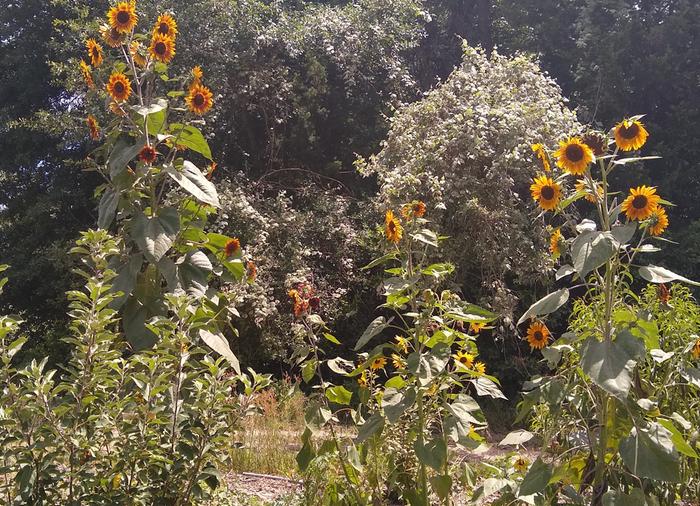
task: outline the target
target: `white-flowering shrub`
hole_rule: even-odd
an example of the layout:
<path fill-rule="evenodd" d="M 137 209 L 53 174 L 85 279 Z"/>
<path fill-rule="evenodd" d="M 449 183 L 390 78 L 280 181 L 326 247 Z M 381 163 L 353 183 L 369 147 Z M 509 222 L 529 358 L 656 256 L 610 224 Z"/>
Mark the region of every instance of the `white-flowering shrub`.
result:
<path fill-rule="evenodd" d="M 465 293 L 474 298 L 486 297 L 495 309 L 509 315 L 517 301 L 512 289 L 520 285 L 531 285 L 541 279 L 548 262 L 542 229 L 532 224 L 531 215 L 535 213 L 528 187 L 539 164 L 531 151 L 531 144 L 541 142 L 552 148 L 560 135 L 577 131 L 580 127 L 555 82 L 544 74 L 535 62 L 524 56 L 508 58 L 494 52 L 488 59 L 482 51 L 465 45 L 463 62 L 443 84 L 427 94 L 425 98 L 400 110 L 392 120 L 391 130 L 380 152 L 368 160 L 358 160 L 358 168 L 365 175 L 375 174 L 381 186 L 379 207 L 396 206 L 413 198 L 424 200 L 428 206 L 428 218 L 439 222 L 441 231 L 450 236 L 444 255 L 459 267 L 458 278 Z"/>

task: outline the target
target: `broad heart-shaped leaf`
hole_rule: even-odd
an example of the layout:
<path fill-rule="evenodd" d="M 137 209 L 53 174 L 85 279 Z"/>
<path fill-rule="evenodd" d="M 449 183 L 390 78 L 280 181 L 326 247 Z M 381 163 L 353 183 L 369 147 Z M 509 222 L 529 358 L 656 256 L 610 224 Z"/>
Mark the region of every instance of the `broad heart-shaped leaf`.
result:
<path fill-rule="evenodd" d="M 359 444 L 376 434 L 381 433 L 385 424 L 385 420 L 379 411 L 375 411 L 358 429 L 358 433 L 354 441 Z"/>
<path fill-rule="evenodd" d="M 315 452 L 311 443 L 311 437 L 312 433 L 310 429 L 307 428 L 302 436 L 303 445 L 299 452 L 297 453 L 296 458 L 297 463 L 301 471 L 304 472 L 315 456 Z"/>
<path fill-rule="evenodd" d="M 205 329 L 199 329 L 199 337 L 212 349 L 228 360 L 237 374 L 241 374 L 240 364 L 237 358 L 231 350 L 228 341 L 220 332 L 215 334 Z"/>
<path fill-rule="evenodd" d="M 107 161 L 107 167 L 111 178 L 113 179 L 123 172 L 129 162 L 135 158 L 144 146 L 145 141 L 135 139 L 127 135 L 122 135 L 116 141 Z"/>
<path fill-rule="evenodd" d="M 411 235 L 412 238 L 418 241 L 431 246 L 438 247 L 438 238 L 436 233 L 428 229 L 422 229 Z"/>
<path fill-rule="evenodd" d="M 625 465 L 632 473 L 641 478 L 648 478 L 661 481 L 674 482 L 680 481 L 680 475 L 679 456 L 673 445 L 671 432 L 656 422 L 652 422 L 640 430 L 633 428 L 629 436 L 620 442 L 619 451 Z"/>
<path fill-rule="evenodd" d="M 394 388 L 386 388 L 382 397 L 382 406 L 387 419 L 391 423 L 395 423 L 407 409 L 411 407 L 415 401 L 416 397 L 416 391 L 414 388 L 410 388 L 404 391 L 399 391 Z"/>
<path fill-rule="evenodd" d="M 632 381 L 632 375 L 638 359 L 644 355 L 645 349 L 643 341 L 635 337 L 626 330 L 622 330 L 614 340 L 608 340 L 600 341 L 594 336 L 589 337 L 584 343 L 581 349 L 581 367 L 597 385 L 609 393 L 623 400 L 627 397 Z"/>
<path fill-rule="evenodd" d="M 134 351 L 139 351 L 150 347 L 155 344 L 157 337 L 152 331 L 145 326 L 145 322 L 153 316 L 151 311 L 134 297 L 130 297 L 124 306 L 122 320 L 122 324 L 125 336 Z"/>
<path fill-rule="evenodd" d="M 700 458 L 695 450 L 685 439 L 681 433 L 670 419 L 657 418 L 658 423 L 668 430 L 671 434 L 671 439 L 674 446 L 677 451 L 689 457 L 696 458 Z"/>
<path fill-rule="evenodd" d="M 189 253 L 177 261 L 177 273 L 180 286 L 189 294 L 198 298 L 204 296 L 208 287 L 208 278 L 212 268 L 211 263 L 206 255 L 200 251 L 196 251 Z"/>
<path fill-rule="evenodd" d="M 700 286 L 700 283 L 696 282 L 675 273 L 665 268 L 653 265 L 641 267 L 640 266 L 639 271 L 640 276 L 646 280 L 653 283 L 668 283 L 674 281 L 679 281 L 696 286 Z"/>
<path fill-rule="evenodd" d="M 193 126 L 176 123 L 172 123 L 170 126 L 170 133 L 175 136 L 176 143 L 184 146 L 202 155 L 207 159 L 212 160 L 212 156 L 211 151 L 207 142 L 200 130 Z"/>
<path fill-rule="evenodd" d="M 510 432 L 505 438 L 498 443 L 499 446 L 521 445 L 530 440 L 535 436 L 529 431 L 520 429 L 515 431 Z"/>
<path fill-rule="evenodd" d="M 569 291 L 567 288 L 563 288 L 547 295 L 530 306 L 530 307 L 520 318 L 517 323 L 518 327 L 530 317 L 536 317 L 549 314 L 555 311 L 567 302 L 569 298 Z"/>
<path fill-rule="evenodd" d="M 111 186 L 107 187 L 102 195 L 98 208 L 98 227 L 104 229 L 108 229 L 112 222 L 113 221 L 121 193 Z"/>
<path fill-rule="evenodd" d="M 465 425 L 477 424 L 478 425 L 483 424 L 484 418 L 478 403 L 471 397 L 465 394 L 458 394 L 456 400 L 450 404 L 446 405 L 447 410 L 459 421 Z"/>
<path fill-rule="evenodd" d="M 388 327 L 391 321 L 391 318 L 388 322 L 384 317 L 378 317 L 373 320 L 365 330 L 361 336 L 358 340 L 354 348 L 355 351 L 359 350 L 367 344 L 372 338 L 380 333 Z"/>
<path fill-rule="evenodd" d="M 173 208 L 161 208 L 156 216 L 152 217 L 148 217 L 143 214 L 137 215 L 131 223 L 131 233 L 134 240 L 149 261 L 154 262 L 158 262 L 167 252 L 170 248 L 179 230 L 179 216 L 177 210 Z"/>
<path fill-rule="evenodd" d="M 337 404 L 344 405 L 348 405 L 352 397 L 352 392 L 351 392 L 341 385 L 336 386 L 331 386 L 325 390 L 325 394 L 329 401 Z"/>
<path fill-rule="evenodd" d="M 155 136 L 160 133 L 164 125 L 166 117 L 166 111 L 168 103 L 166 99 L 161 98 L 149 106 L 134 106 L 133 109 L 137 114 L 145 118 L 149 135 Z"/>
<path fill-rule="evenodd" d="M 619 491 L 612 490 L 607 492 L 603 495 L 602 502 L 603 506 L 652 506 L 656 502 L 647 502 L 644 492 L 638 488 L 633 488 L 629 495 Z"/>
<path fill-rule="evenodd" d="M 447 447 L 443 438 L 436 438 L 424 444 L 423 444 L 417 439 L 414 444 L 414 450 L 419 461 L 426 465 L 431 467 L 436 470 L 439 470 L 444 467 L 445 461 L 447 454 Z"/>
<path fill-rule="evenodd" d="M 201 202 L 218 208 L 220 205 L 216 188 L 213 183 L 205 178 L 199 168 L 197 168 L 192 162 L 185 160 L 180 171 L 171 164 L 165 166 L 164 171 L 184 189 Z"/>
<path fill-rule="evenodd" d="M 623 225 L 612 226 L 611 232 L 618 244 L 622 245 L 627 243 L 631 240 L 635 233 L 637 229 L 637 223 L 633 221 L 630 222 Z"/>
<path fill-rule="evenodd" d="M 319 402 L 311 402 L 306 410 L 304 417 L 306 426 L 314 433 L 318 432 L 331 418 L 332 412 Z"/>
<path fill-rule="evenodd" d="M 436 494 L 442 499 L 448 498 L 452 485 L 452 478 L 448 475 L 436 475 L 432 477 L 431 476 L 430 481 L 431 485 Z"/>
<path fill-rule="evenodd" d="M 572 245 L 571 252 L 574 267 L 583 279 L 588 273 L 604 264 L 612 257 L 617 250 L 619 245 L 613 236 L 610 232 L 589 231 L 581 234 L 575 239 Z"/>
<path fill-rule="evenodd" d="M 536 461 L 532 464 L 522 482 L 519 489 L 518 494 L 519 497 L 532 495 L 542 491 L 548 485 L 553 473 L 551 465 L 546 464 L 539 456 Z"/>
<path fill-rule="evenodd" d="M 496 383 L 491 380 L 487 378 L 482 376 L 475 379 L 476 380 L 471 380 L 475 387 L 476 393 L 480 396 L 487 396 L 493 398 L 497 398 L 508 399 L 502 392 Z"/>
<path fill-rule="evenodd" d="M 115 268 L 117 275 L 112 283 L 112 292 L 122 292 L 123 295 L 111 303 L 110 307 L 117 309 L 123 305 L 131 294 L 135 287 L 138 274 L 140 272 L 143 261 L 143 256 L 137 253 L 130 256 L 128 260 Z"/>

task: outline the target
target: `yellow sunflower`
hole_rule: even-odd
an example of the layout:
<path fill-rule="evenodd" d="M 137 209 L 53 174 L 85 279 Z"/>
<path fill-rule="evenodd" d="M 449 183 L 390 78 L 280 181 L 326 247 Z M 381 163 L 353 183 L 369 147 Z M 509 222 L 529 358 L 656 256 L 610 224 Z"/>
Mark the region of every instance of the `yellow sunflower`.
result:
<path fill-rule="evenodd" d="M 88 53 L 90 57 L 92 66 L 98 67 L 102 64 L 103 60 L 103 48 L 95 39 L 91 38 L 86 41 L 86 46 Z"/>
<path fill-rule="evenodd" d="M 154 32 L 174 39 L 178 33 L 177 24 L 174 18 L 169 14 L 165 13 L 160 15 L 159 16 L 154 27 Z"/>
<path fill-rule="evenodd" d="M 139 153 L 139 159 L 143 162 L 149 165 L 153 164 L 157 157 L 157 153 L 154 147 L 149 145 L 145 145 Z"/>
<path fill-rule="evenodd" d="M 514 461 L 513 465 L 514 469 L 518 472 L 522 473 L 526 471 L 529 467 L 529 461 L 525 458 L 521 456 L 520 456 Z"/>
<path fill-rule="evenodd" d="M 474 365 L 474 369 L 477 373 L 481 374 L 485 374 L 486 372 L 486 364 L 480 361 L 477 361 Z"/>
<path fill-rule="evenodd" d="M 240 240 L 234 237 L 228 240 L 225 245 L 224 250 L 225 257 L 228 258 L 240 251 Z M 290 296 L 293 297 L 292 292 L 296 292 L 296 290 L 290 290 Z"/>
<path fill-rule="evenodd" d="M 659 205 L 652 213 L 649 219 L 650 221 L 648 231 L 651 236 L 658 236 L 662 234 L 668 226 L 669 222 L 668 217 L 664 208 Z"/>
<path fill-rule="evenodd" d="M 193 82 L 192 83 L 193 85 L 198 84 L 200 84 L 201 80 L 203 76 L 203 72 L 201 66 L 197 65 L 192 69 Z"/>
<path fill-rule="evenodd" d="M 596 203 L 597 201 L 596 197 L 591 190 L 587 182 L 584 178 L 576 180 L 575 187 L 576 192 L 585 194 L 584 199 L 592 203 Z M 602 198 L 604 194 L 603 187 L 599 184 L 594 182 L 596 190 L 598 197 Z"/>
<path fill-rule="evenodd" d="M 366 371 L 362 371 L 361 375 L 359 376 L 357 380 L 358 384 L 360 387 L 365 388 L 368 386 L 368 382 L 367 371 L 365 370 Z"/>
<path fill-rule="evenodd" d="M 90 89 L 94 88 L 94 81 L 92 77 L 91 71 L 91 67 L 86 63 L 82 59 L 80 62 L 80 69 L 84 79 L 87 85 Z"/>
<path fill-rule="evenodd" d="M 644 145 L 649 135 L 643 124 L 637 120 L 625 119 L 625 120 L 617 124 L 614 129 L 615 142 L 621 151 L 630 151 L 639 149 Z"/>
<path fill-rule="evenodd" d="M 133 0 L 119 2 L 108 11 L 107 15 L 111 28 L 120 33 L 129 33 L 136 25 L 138 18 L 135 11 L 135 1 Z"/>
<path fill-rule="evenodd" d="M 393 210 L 387 210 L 385 217 L 385 234 L 388 240 L 389 241 L 396 244 L 401 240 L 403 233 L 403 228 L 401 225 L 399 220 L 394 215 Z"/>
<path fill-rule="evenodd" d="M 471 323 L 470 324 L 470 330 L 476 334 L 480 333 L 481 330 L 485 327 L 485 323 L 477 322 L 473 322 Z"/>
<path fill-rule="evenodd" d="M 530 187 L 533 200 L 535 200 L 542 209 L 547 210 L 552 210 L 556 208 L 561 197 L 561 189 L 558 183 L 554 181 L 546 175 L 542 175 L 535 178 L 533 183 Z"/>
<path fill-rule="evenodd" d="M 692 354 L 693 358 L 697 360 L 700 359 L 700 339 L 698 339 L 695 343 L 691 351 L 691 356 Z"/>
<path fill-rule="evenodd" d="M 118 31 L 110 26 L 107 25 L 102 27 L 101 31 L 101 35 L 104 42 L 109 46 L 113 48 L 117 48 L 124 44 L 126 40 L 126 35 Z"/>
<path fill-rule="evenodd" d="M 551 334 L 549 330 L 544 323 L 535 320 L 529 327 L 527 331 L 527 340 L 532 350 L 537 349 L 541 349 L 545 347 Z"/>
<path fill-rule="evenodd" d="M 383 357 L 378 357 L 373 360 L 370 365 L 371 370 L 377 370 L 384 369 L 385 366 L 387 362 L 386 358 L 382 356 Z"/>
<path fill-rule="evenodd" d="M 393 353 L 392 355 L 391 353 L 392 365 L 393 365 L 395 369 L 402 369 L 405 367 L 405 363 L 403 359 L 399 354 Z"/>
<path fill-rule="evenodd" d="M 145 58 L 141 52 L 141 44 L 137 41 L 132 41 L 129 48 L 130 49 L 130 53 L 135 63 L 140 67 L 145 67 L 147 62 Z"/>
<path fill-rule="evenodd" d="M 656 194 L 656 188 L 643 185 L 639 187 L 630 189 L 630 195 L 622 202 L 621 209 L 630 220 L 644 220 L 650 217 L 659 204 L 661 197 Z"/>
<path fill-rule="evenodd" d="M 584 174 L 589 164 L 595 159 L 591 148 L 587 145 L 578 137 L 570 137 L 568 140 L 559 142 L 559 149 L 553 154 L 557 161 L 557 166 L 569 173 L 575 175 L 580 175 Z"/>
<path fill-rule="evenodd" d="M 474 364 L 474 359 L 475 359 L 474 355 L 462 351 L 458 351 L 453 357 L 455 361 L 460 363 L 467 368 L 471 368 Z"/>
<path fill-rule="evenodd" d="M 404 337 L 400 336 L 395 336 L 395 340 L 397 343 L 397 347 L 404 353 L 408 353 L 408 339 Z"/>
<path fill-rule="evenodd" d="M 191 86 L 185 100 L 188 107 L 191 112 L 198 115 L 203 115 L 213 106 L 213 94 L 208 88 L 199 84 Z"/>
<path fill-rule="evenodd" d="M 532 151 L 533 151 L 542 164 L 543 168 L 546 172 L 551 172 L 551 167 L 548 155 L 547 154 L 544 145 L 540 143 L 536 143 L 531 146 Z"/>
<path fill-rule="evenodd" d="M 560 229 L 555 229 L 553 233 L 551 234 L 550 238 L 550 242 L 549 251 L 553 256 L 558 257 L 561 253 L 561 245 L 564 240 L 563 236 L 561 233 Z"/>
<path fill-rule="evenodd" d="M 409 220 L 415 218 L 423 217 L 426 211 L 426 207 L 425 203 L 421 201 L 416 200 L 412 202 L 404 205 L 401 210 L 401 214 L 404 219 Z"/>
<path fill-rule="evenodd" d="M 95 117 L 89 114 L 86 119 L 87 124 L 90 132 L 90 136 L 92 140 L 98 140 L 100 137 L 100 129 L 97 121 Z"/>
<path fill-rule="evenodd" d="M 158 33 L 154 33 L 149 50 L 150 54 L 154 59 L 163 63 L 169 63 L 175 55 L 175 44 L 174 39 L 165 35 Z"/>
<path fill-rule="evenodd" d="M 122 102 L 127 101 L 131 93 L 131 82 L 123 73 L 119 72 L 112 73 L 106 86 L 107 91 L 115 102 Z"/>

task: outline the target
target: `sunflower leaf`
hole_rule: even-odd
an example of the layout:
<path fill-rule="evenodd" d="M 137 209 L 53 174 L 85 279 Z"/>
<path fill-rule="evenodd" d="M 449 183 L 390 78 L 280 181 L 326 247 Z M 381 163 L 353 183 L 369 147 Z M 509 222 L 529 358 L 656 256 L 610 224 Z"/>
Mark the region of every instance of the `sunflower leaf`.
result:
<path fill-rule="evenodd" d="M 633 157 L 615 160 L 613 162 L 614 164 L 619 165 L 625 165 L 627 164 L 645 160 L 659 159 L 662 157 L 658 156 L 646 156 L 642 157 Z"/>
<path fill-rule="evenodd" d="M 674 281 L 679 281 L 696 286 L 700 286 L 700 283 L 689 279 L 675 273 L 665 268 L 653 265 L 639 267 L 639 273 L 641 277 L 650 282 L 655 283 L 668 283 Z"/>
<path fill-rule="evenodd" d="M 530 307 L 520 318 L 517 323 L 518 327 L 530 317 L 536 317 L 549 314 L 557 310 L 569 300 L 569 291 L 566 287 L 561 289 L 551 293 L 534 303 Z"/>

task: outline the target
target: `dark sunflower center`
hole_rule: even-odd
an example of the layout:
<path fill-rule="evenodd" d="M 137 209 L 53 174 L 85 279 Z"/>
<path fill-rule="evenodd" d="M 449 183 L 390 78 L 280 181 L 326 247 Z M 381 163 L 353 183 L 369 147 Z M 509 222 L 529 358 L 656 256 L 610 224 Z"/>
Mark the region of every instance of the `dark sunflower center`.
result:
<path fill-rule="evenodd" d="M 158 30 L 160 33 L 165 35 L 169 33 L 169 26 L 167 23 L 163 22 L 161 23 L 160 24 Z"/>
<path fill-rule="evenodd" d="M 648 200 L 646 196 L 642 195 L 636 195 L 632 201 L 632 206 L 636 209 L 643 209 L 647 206 Z"/>
<path fill-rule="evenodd" d="M 117 21 L 121 24 L 127 24 L 130 20 L 130 16 L 129 12 L 125 11 L 119 11 L 117 15 Z"/>
<path fill-rule="evenodd" d="M 551 200 L 554 198 L 555 194 L 554 188 L 550 186 L 543 186 L 540 193 L 542 197 L 546 200 Z"/>
<path fill-rule="evenodd" d="M 155 52 L 159 55 L 164 55 L 166 52 L 166 44 L 163 42 L 159 42 L 155 44 Z"/>
<path fill-rule="evenodd" d="M 541 341 L 543 338 L 544 337 L 542 332 L 540 331 L 536 331 L 533 335 L 534 339 L 537 341 Z"/>
<path fill-rule="evenodd" d="M 462 356 L 462 357 L 459 358 L 459 360 L 462 364 L 466 364 L 468 361 L 467 357 Z"/>
<path fill-rule="evenodd" d="M 393 221 L 389 223 L 388 228 L 390 232 L 395 232 L 396 228 L 396 226 L 394 222 Z"/>
<path fill-rule="evenodd" d="M 629 127 L 623 125 L 619 131 L 621 136 L 626 139 L 633 139 L 638 135 L 639 131 L 639 127 L 636 123 L 632 123 Z"/>
<path fill-rule="evenodd" d="M 583 148 L 579 145 L 573 144 L 575 145 L 569 145 L 566 149 L 566 156 L 569 161 L 573 162 L 577 162 L 583 159 L 584 155 Z"/>
<path fill-rule="evenodd" d="M 114 83 L 114 89 L 117 94 L 121 94 L 125 91 L 125 87 L 123 83 L 124 82 L 118 81 Z"/>

